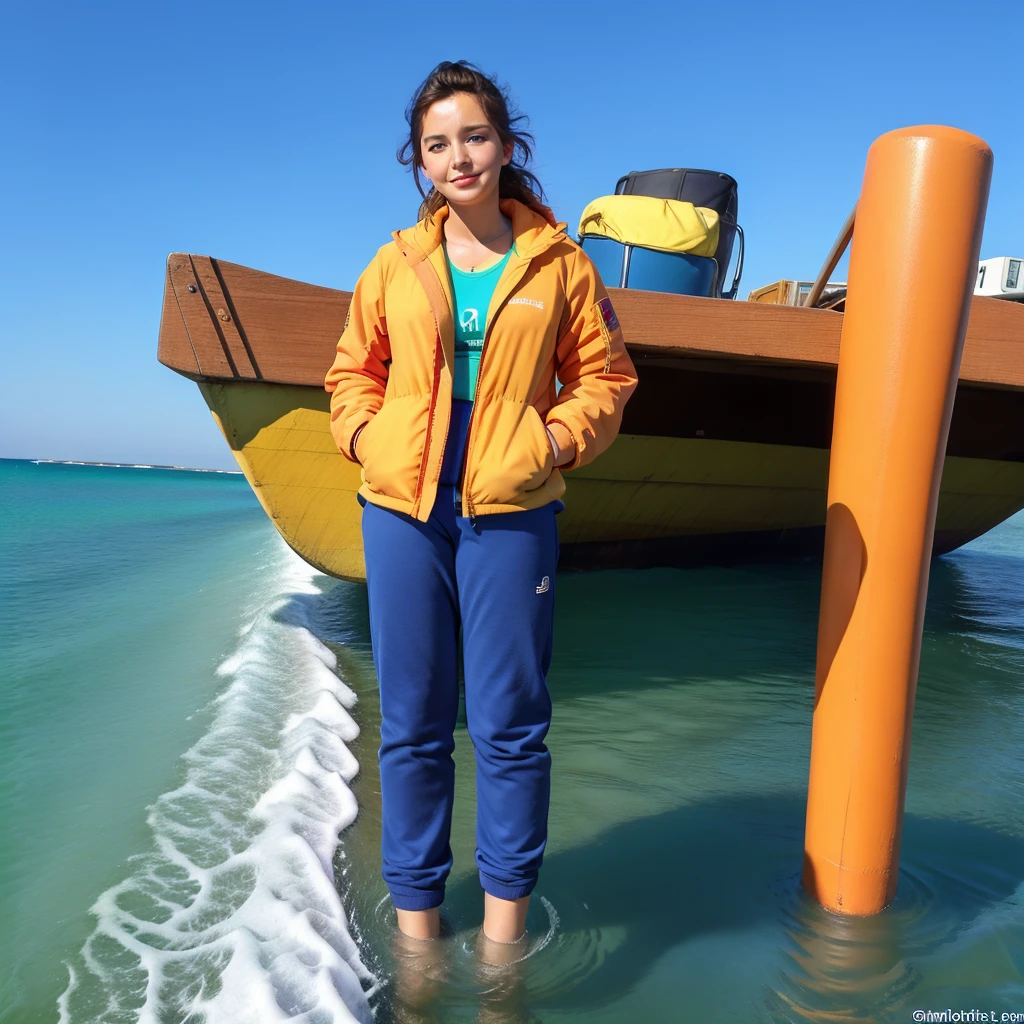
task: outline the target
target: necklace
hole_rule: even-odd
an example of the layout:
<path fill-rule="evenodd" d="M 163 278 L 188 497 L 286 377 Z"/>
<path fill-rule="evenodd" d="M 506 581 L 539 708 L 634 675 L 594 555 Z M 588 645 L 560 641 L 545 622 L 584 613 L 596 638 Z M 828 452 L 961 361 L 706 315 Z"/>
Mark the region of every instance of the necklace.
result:
<path fill-rule="evenodd" d="M 503 230 L 500 234 L 486 240 L 480 240 L 480 244 L 488 244 L 501 238 L 512 230 L 511 225 Z M 470 272 L 474 272 L 479 264 L 469 267 Z"/>

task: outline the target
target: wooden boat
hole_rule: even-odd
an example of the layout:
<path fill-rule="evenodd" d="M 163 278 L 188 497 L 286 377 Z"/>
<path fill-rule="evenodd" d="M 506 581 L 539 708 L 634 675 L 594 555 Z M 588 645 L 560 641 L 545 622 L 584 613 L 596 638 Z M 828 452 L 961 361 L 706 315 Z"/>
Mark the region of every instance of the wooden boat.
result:
<path fill-rule="evenodd" d="M 777 554 L 821 553 L 836 368 L 843 313 L 831 310 L 612 287 L 609 291 L 640 379 L 614 445 L 591 464 L 567 474 L 566 510 L 559 516 L 562 567 L 572 569 L 666 565 Z M 273 523 L 296 552 L 323 572 L 352 581 L 365 579 L 357 491 L 360 469 L 337 452 L 328 425 L 329 396 L 322 387 L 352 295 L 198 255 L 175 253 L 169 256 L 159 342 L 159 361 L 196 382 L 236 459 Z M 933 550 L 945 553 L 980 535 L 1024 507 L 1024 305 L 978 296 L 973 300 L 943 475 Z"/>

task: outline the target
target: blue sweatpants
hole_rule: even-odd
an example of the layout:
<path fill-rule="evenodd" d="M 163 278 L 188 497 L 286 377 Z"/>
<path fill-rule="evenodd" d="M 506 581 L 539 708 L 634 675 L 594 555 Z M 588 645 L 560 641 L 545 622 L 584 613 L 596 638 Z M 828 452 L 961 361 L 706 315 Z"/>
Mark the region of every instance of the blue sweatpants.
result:
<path fill-rule="evenodd" d="M 461 624 L 467 724 L 475 750 L 477 791 L 476 862 L 483 890 L 508 901 L 529 894 L 536 885 L 547 837 L 551 758 L 544 741 L 550 724 L 551 702 L 546 682 L 552 651 L 555 572 L 559 549 L 555 515 L 565 506 L 558 500 L 533 510 L 464 517 L 459 513 L 454 483 L 462 446 L 459 442 L 446 457 L 437 498 L 427 523 L 360 499 L 373 656 L 379 682 L 381 709 L 382 873 L 396 909 L 419 910 L 440 906 L 453 862 L 450 837 L 454 790 L 454 731 L 459 703 L 457 656 Z M 455 424 L 456 440 L 464 443 L 465 422 Z"/>

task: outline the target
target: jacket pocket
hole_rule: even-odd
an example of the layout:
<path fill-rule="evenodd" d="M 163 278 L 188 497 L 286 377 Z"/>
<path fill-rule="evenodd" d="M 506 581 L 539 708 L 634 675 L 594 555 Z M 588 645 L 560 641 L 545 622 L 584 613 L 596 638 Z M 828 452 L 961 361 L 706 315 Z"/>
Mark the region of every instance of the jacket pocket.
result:
<path fill-rule="evenodd" d="M 473 443 L 473 472 L 468 484 L 472 500 L 477 504 L 514 504 L 521 500 L 526 493 L 544 485 L 552 471 L 554 458 L 540 414 L 532 404 L 498 400 L 487 404 L 477 428 L 477 436 Z"/>
<path fill-rule="evenodd" d="M 377 413 L 363 429 L 358 440 L 358 445 L 362 458 L 362 480 L 374 493 L 413 502 L 423 454 L 429 401 L 427 396 L 407 395 L 386 401 Z"/>
<path fill-rule="evenodd" d="M 540 446 L 540 475 L 538 480 L 526 489 L 532 490 L 536 486 L 540 486 L 547 479 L 554 467 L 554 455 L 544 422 L 537 410 L 532 404 L 527 404 L 525 408 L 525 419 L 532 428 Z"/>

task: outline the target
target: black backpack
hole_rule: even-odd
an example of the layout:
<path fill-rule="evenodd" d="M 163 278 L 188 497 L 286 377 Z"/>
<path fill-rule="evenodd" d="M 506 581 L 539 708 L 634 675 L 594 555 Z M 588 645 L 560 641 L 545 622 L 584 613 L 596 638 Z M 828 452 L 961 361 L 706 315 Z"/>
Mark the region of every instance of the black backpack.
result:
<path fill-rule="evenodd" d="M 633 171 L 621 177 L 616 184 L 615 194 L 639 195 L 690 202 L 695 206 L 708 207 L 718 212 L 720 219 L 720 235 L 715 257 L 719 267 L 716 296 L 732 299 L 736 297 L 743 266 L 743 233 L 737 221 L 738 205 L 738 189 L 736 180 L 723 172 L 688 168 L 666 168 L 643 171 Z M 734 279 L 728 292 L 724 292 L 724 281 L 737 233 L 741 239 Z"/>

